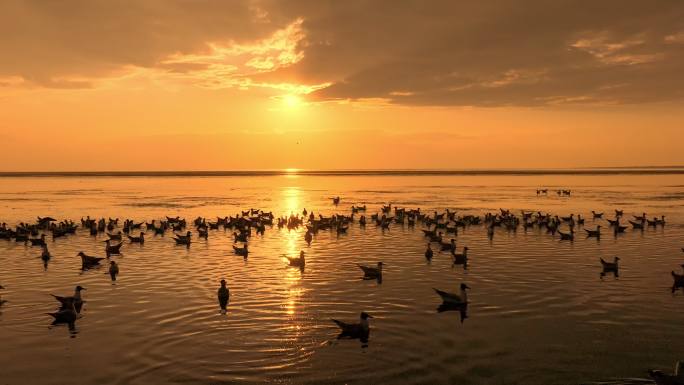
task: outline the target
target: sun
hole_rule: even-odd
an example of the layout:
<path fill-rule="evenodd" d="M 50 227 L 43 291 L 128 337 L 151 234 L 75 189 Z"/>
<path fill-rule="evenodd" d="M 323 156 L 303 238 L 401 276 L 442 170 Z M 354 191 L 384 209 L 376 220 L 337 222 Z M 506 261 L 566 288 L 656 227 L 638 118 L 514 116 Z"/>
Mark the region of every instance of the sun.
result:
<path fill-rule="evenodd" d="M 283 102 L 286 106 L 290 108 L 294 108 L 300 106 L 303 102 L 301 98 L 297 95 L 291 94 L 287 94 L 282 97 Z"/>

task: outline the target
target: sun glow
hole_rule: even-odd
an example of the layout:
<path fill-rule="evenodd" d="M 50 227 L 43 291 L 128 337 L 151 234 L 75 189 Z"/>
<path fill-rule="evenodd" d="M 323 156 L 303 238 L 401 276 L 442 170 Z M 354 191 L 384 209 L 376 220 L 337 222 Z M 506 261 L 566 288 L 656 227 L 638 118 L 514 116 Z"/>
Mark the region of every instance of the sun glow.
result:
<path fill-rule="evenodd" d="M 282 97 L 282 100 L 285 106 L 289 108 L 295 108 L 301 106 L 303 103 L 302 99 L 298 95 L 292 94 L 287 94 Z"/>

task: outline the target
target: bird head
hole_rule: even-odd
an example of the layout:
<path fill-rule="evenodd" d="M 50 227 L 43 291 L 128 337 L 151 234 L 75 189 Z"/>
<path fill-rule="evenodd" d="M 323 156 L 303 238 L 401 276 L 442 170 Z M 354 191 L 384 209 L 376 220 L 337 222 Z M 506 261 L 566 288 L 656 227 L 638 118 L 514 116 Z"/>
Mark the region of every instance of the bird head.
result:
<path fill-rule="evenodd" d="M 366 320 L 364 319 L 373 318 L 372 316 L 365 312 L 361 312 L 360 317 L 360 318 Z"/>
<path fill-rule="evenodd" d="M 465 290 L 468 289 L 469 291 L 470 287 L 464 283 L 463 282 L 460 286 L 461 290 Z"/>

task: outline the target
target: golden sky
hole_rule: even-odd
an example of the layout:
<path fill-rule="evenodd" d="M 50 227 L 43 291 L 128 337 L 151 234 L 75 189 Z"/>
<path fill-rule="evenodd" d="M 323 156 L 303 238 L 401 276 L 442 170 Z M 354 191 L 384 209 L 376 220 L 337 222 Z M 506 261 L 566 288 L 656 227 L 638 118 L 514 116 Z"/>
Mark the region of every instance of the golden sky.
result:
<path fill-rule="evenodd" d="M 513 168 L 660 165 L 684 165 L 684 102 L 684 2 L 678 1 L 422 1 L 198 1 L 174 0 L 116 1 L 0 1 L 0 171 L 131 170 L 217 170 L 295 168 L 318 169 L 367 168 Z"/>

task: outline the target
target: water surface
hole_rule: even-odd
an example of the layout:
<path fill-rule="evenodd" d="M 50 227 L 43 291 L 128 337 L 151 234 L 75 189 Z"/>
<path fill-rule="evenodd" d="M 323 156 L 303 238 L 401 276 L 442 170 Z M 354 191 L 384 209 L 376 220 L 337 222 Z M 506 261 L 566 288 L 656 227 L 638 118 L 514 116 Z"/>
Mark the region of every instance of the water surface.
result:
<path fill-rule="evenodd" d="M 675 360 L 684 358 L 684 294 L 670 294 L 670 272 L 684 262 L 684 175 L 640 173 L 636 174 L 514 175 L 356 175 L 114 176 L 0 177 L 0 220 L 12 224 L 44 216 L 77 220 L 83 216 L 132 218 L 138 221 L 177 215 L 187 218 L 233 215 L 252 206 L 282 216 L 305 209 L 326 215 L 349 212 L 351 204 L 366 204 L 370 215 L 387 203 L 426 211 L 450 209 L 463 214 L 479 214 L 500 209 L 546 211 L 563 215 L 622 209 L 628 214 L 667 215 L 667 225 L 598 240 L 579 237 L 573 242 L 562 242 L 536 229 L 509 233 L 500 228 L 490 241 L 483 226 L 473 226 L 458 234 L 458 249 L 467 244 L 471 256 L 468 269 L 452 266 L 449 255 L 438 253 L 430 264 L 423 257 L 425 242 L 419 229 L 395 226 L 384 232 L 372 225 L 362 230 L 356 223 L 345 236 L 322 231 L 307 248 L 302 231 L 272 228 L 251 242 L 248 261 L 232 254 L 230 232 L 216 231 L 187 249 L 175 246 L 170 236 L 149 238 L 143 246 L 125 244 L 117 260 L 122 273 L 114 286 L 103 269 L 80 272 L 77 251 L 102 255 L 102 237 L 92 238 L 85 231 L 48 243 L 54 257 L 45 271 L 37 248 L 0 240 L 0 283 L 7 288 L 2 294 L 8 302 L 0 310 L 2 384 L 77 384 L 226 383 L 355 384 L 569 384 L 645 377 L 648 367 L 669 370 Z M 65 327 L 51 327 L 47 313 L 56 305 L 48 293 L 69 294 L 77 283 L 87 287 L 86 306 L 73 334 Z M 374 316 L 369 344 L 335 340 L 336 330 L 329 318 L 354 320 L 362 310 Z M 436 313 L 440 302 L 432 287 L 455 291 L 462 281 L 472 287 L 467 319 L 462 323 L 458 312 Z M 386 263 L 383 282 L 363 281 L 356 263 Z M 228 280 L 232 299 L 227 315 L 220 315 L 214 294 L 222 277 Z M 606 258 L 621 256 L 620 276 L 600 278 L 599 256 Z M 535 196 L 536 187 L 572 188 L 571 198 Z M 295 256 L 302 248 L 308 252 L 305 271 L 287 267 L 283 255 Z M 328 198 L 340 195 L 343 202 L 336 208 Z M 587 229 L 607 222 L 587 220 Z"/>

